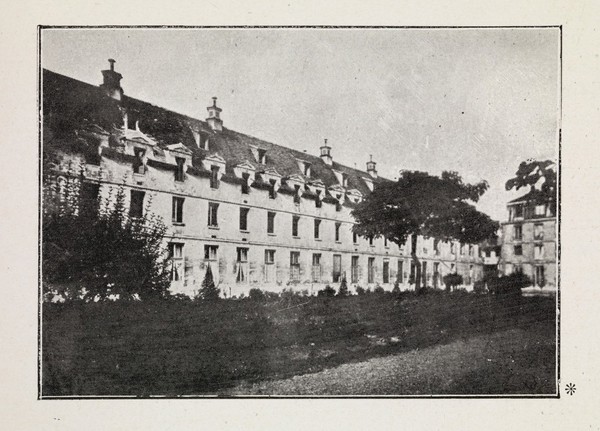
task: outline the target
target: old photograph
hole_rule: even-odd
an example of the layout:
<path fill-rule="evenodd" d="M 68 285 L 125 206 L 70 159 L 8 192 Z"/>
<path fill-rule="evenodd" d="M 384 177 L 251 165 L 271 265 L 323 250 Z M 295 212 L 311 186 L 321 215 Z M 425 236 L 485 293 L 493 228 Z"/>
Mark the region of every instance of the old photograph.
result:
<path fill-rule="evenodd" d="M 39 312 L 39 398 L 169 397 L 559 397 L 559 376 L 561 60 L 561 27 L 47 27 L 39 28 L 40 225 Z"/>

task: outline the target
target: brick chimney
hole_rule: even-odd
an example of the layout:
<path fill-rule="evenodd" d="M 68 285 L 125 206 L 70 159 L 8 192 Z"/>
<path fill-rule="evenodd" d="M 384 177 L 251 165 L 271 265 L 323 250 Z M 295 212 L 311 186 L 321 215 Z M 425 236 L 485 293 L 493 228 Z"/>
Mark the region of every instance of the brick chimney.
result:
<path fill-rule="evenodd" d="M 375 163 L 372 159 L 372 155 L 370 155 L 370 159 L 367 163 L 367 171 L 371 176 L 373 178 L 377 178 L 376 161 Z"/>
<path fill-rule="evenodd" d="M 321 152 L 320 156 L 324 163 L 330 166 L 332 165 L 331 148 L 327 143 L 327 138 L 324 139 L 324 143 L 320 148 Z"/>
<path fill-rule="evenodd" d="M 223 122 L 220 118 L 220 114 L 223 110 L 221 108 L 217 107 L 216 102 L 217 104 L 217 97 L 213 97 L 213 105 L 206 108 L 208 112 L 208 117 L 206 120 L 209 125 L 213 131 L 222 131 Z"/>
<path fill-rule="evenodd" d="M 109 59 L 110 66 L 110 70 L 102 70 L 101 72 L 103 76 L 103 82 L 100 86 L 105 92 L 108 96 L 112 98 L 121 101 L 124 92 L 121 86 L 120 87 L 120 82 L 122 78 L 122 75 L 114 70 L 115 59 Z"/>

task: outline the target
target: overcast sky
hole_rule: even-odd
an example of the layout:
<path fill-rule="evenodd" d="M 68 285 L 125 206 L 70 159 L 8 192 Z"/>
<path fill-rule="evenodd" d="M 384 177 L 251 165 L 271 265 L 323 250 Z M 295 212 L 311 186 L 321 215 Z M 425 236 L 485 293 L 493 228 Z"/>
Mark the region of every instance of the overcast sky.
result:
<path fill-rule="evenodd" d="M 42 37 L 42 67 L 93 84 L 101 84 L 101 70 L 108 67 L 107 58 L 116 59 L 116 70 L 123 74 L 122 86 L 127 95 L 204 120 L 211 96 L 218 96 L 225 127 L 276 143 L 317 154 L 324 137 L 329 139 L 335 161 L 364 169 L 370 153 L 378 164 L 379 174 L 394 180 L 401 169 L 421 170 L 436 174 L 444 170 L 457 170 L 467 181 L 488 180 L 490 189 L 477 206 L 499 221 L 506 220 L 506 202 L 522 193 L 504 192 L 504 184 L 525 158 L 557 159 L 559 92 L 559 29 L 195 29 L 81 30 L 44 30 Z"/>

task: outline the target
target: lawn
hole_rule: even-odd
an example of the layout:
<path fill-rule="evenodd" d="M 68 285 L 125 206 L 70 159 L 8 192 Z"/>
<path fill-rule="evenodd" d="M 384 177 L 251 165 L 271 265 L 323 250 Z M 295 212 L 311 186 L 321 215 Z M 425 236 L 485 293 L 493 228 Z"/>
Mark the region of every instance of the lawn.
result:
<path fill-rule="evenodd" d="M 511 359 L 522 358 L 517 364 L 532 370 L 506 368 L 489 374 L 476 367 L 463 385 L 460 381 L 453 382 L 452 393 L 501 393 L 505 383 L 513 394 L 520 391 L 515 373 L 535 374 L 541 362 L 547 369 L 554 370 L 555 302 L 553 298 L 531 297 L 514 300 L 458 292 L 450 294 L 434 292 L 426 295 L 405 294 L 400 298 L 391 294 L 373 294 L 341 298 L 301 297 L 272 299 L 268 301 L 242 300 L 222 300 L 208 303 L 175 301 L 75 304 L 44 304 L 42 330 L 42 395 L 161 395 L 220 394 L 235 386 L 311 373 L 348 363 L 436 346 L 510 330 L 532 331 L 546 342 L 544 348 L 537 349 L 517 344 L 511 351 Z M 522 387 L 522 393 L 542 392 L 553 393 L 554 387 Z"/>

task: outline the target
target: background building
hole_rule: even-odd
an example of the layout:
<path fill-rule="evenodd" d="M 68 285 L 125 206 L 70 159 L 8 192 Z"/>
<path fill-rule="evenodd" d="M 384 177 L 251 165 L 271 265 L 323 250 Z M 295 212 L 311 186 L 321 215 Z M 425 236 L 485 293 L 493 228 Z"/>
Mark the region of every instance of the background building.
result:
<path fill-rule="evenodd" d="M 503 239 L 501 261 L 504 274 L 510 274 L 514 272 L 522 272 L 531 278 L 535 286 L 556 286 L 556 263 L 557 259 L 556 236 L 556 220 L 555 207 L 551 201 L 542 197 L 539 191 L 534 190 L 508 203 L 509 220 L 502 224 L 502 235 Z"/>
<path fill-rule="evenodd" d="M 98 87 L 45 70 L 43 74 L 43 124 L 44 168 L 50 181 L 60 182 L 65 175 L 83 175 L 87 186 L 82 191 L 107 197 L 111 189 L 125 187 L 130 217 L 140 217 L 148 210 L 162 217 L 168 227 L 168 247 L 172 260 L 172 290 L 190 295 L 196 294 L 209 265 L 218 285 L 227 296 L 246 295 L 251 287 L 277 291 L 287 287 L 314 293 L 327 284 L 337 284 L 345 277 L 349 286 L 373 287 L 377 285 L 391 291 L 396 280 L 404 290 L 410 288 L 411 272 L 410 241 L 401 248 L 383 238 L 362 238 L 352 233 L 353 219 L 350 212 L 379 182 L 388 181 L 377 175 L 376 162 L 368 160 L 366 172 L 336 163 L 327 140 L 320 146 L 320 155 L 316 156 L 277 145 L 225 128 L 221 116 L 222 110 L 213 97 L 205 122 L 125 96 L 120 84 L 122 77 L 114 68 L 114 60 L 110 60 L 110 68 L 102 71 L 103 83 Z M 441 287 L 441 276 L 451 272 L 459 272 L 469 287 L 482 276 L 482 263 L 477 246 L 419 238 L 417 252 L 421 259 L 427 286 Z"/>

